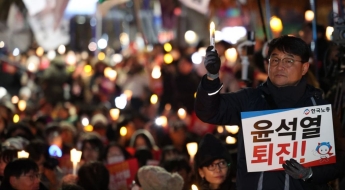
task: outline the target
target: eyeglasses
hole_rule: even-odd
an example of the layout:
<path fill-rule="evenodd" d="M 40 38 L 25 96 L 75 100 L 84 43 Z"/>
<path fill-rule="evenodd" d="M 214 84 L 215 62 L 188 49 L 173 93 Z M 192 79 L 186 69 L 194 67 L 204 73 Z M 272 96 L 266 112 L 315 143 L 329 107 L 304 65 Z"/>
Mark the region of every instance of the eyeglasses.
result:
<path fill-rule="evenodd" d="M 226 168 L 230 166 L 230 163 L 228 163 L 224 160 L 222 161 L 221 161 L 217 163 L 213 163 L 207 166 L 206 166 L 209 171 L 213 171 L 217 169 L 215 168 L 219 168 L 222 169 Z"/>
<path fill-rule="evenodd" d="M 41 178 L 41 174 L 38 173 L 34 174 L 25 175 L 22 177 L 27 177 L 32 181 L 34 181 L 36 179 L 40 179 Z"/>
<path fill-rule="evenodd" d="M 289 68 L 289 67 L 293 66 L 294 62 L 302 62 L 302 61 L 291 59 L 293 58 L 285 58 L 281 59 L 277 58 L 271 58 L 269 59 L 269 63 L 271 66 L 275 66 L 279 65 L 280 62 L 282 62 L 282 66 L 285 68 Z"/>

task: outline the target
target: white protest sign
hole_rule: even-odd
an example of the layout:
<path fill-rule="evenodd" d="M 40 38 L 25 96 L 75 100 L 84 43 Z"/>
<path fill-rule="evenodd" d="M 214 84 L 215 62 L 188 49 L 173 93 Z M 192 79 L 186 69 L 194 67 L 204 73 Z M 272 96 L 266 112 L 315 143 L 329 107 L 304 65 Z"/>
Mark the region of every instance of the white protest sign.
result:
<path fill-rule="evenodd" d="M 34 2 L 28 0 L 24 0 L 25 5 L 28 9 L 28 13 L 27 18 L 29 24 L 34 34 L 36 40 L 39 46 L 43 47 L 44 50 L 53 50 L 57 48 L 62 44 L 66 44 L 70 42 L 69 29 L 69 20 L 64 18 L 63 19 L 64 12 L 69 0 L 37 0 Z"/>
<path fill-rule="evenodd" d="M 208 12 L 209 8 L 208 8 L 210 0 L 180 0 L 185 6 L 197 11 L 203 14 L 206 14 Z"/>
<path fill-rule="evenodd" d="M 43 16 L 30 16 L 29 15 L 28 20 L 37 42 L 44 50 L 52 50 L 58 48 L 59 45 L 69 43 L 70 39 L 69 32 L 69 22 L 70 21 L 62 19 L 60 24 L 58 28 L 54 29 L 54 26 L 56 22 L 55 18 L 53 13 L 47 13 Z"/>
<path fill-rule="evenodd" d="M 335 163 L 335 153 L 333 129 L 332 111 L 330 103 L 329 105 L 316 106 L 299 108 L 244 112 L 241 113 L 246 158 L 247 168 L 248 172 L 255 172 L 275 170 L 281 170 L 284 161 L 293 158 L 306 167 Z"/>
<path fill-rule="evenodd" d="M 33 16 L 34 15 L 44 10 L 46 7 L 48 3 L 47 0 L 35 0 L 34 2 L 30 0 L 23 0 L 24 3 L 29 13 L 29 15 Z M 54 1 L 50 1 L 53 2 L 55 5 L 55 2 Z"/>

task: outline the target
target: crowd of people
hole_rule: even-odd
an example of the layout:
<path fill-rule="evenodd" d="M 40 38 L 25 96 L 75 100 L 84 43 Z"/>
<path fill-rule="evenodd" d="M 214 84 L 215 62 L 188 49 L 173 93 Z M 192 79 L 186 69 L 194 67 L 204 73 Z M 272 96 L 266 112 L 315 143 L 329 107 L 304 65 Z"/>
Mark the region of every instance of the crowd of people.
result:
<path fill-rule="evenodd" d="M 294 160 L 287 161 L 282 167 L 286 171 L 270 172 L 247 172 L 240 112 L 247 111 L 292 108 L 325 104 L 323 92 L 308 84 L 321 88 L 326 93 L 331 94 L 330 84 L 323 66 L 324 57 L 318 56 L 317 66 L 309 62 L 312 57 L 305 32 L 302 38 L 285 36 L 272 40 L 268 45 L 268 50 L 257 47 L 258 53 L 252 56 L 249 72 L 249 80 L 244 83 L 241 79 L 241 56 L 234 62 L 228 60 L 225 51 L 229 47 L 234 46 L 223 41 L 216 43 L 216 51 L 212 51 L 213 47 L 207 48 L 204 64 L 194 64 L 191 56 L 199 47 L 179 49 L 175 47 L 169 52 L 161 45 L 155 45 L 151 51 L 139 52 L 134 49 L 116 64 L 108 59 L 94 59 L 77 55 L 75 63 L 71 64 L 67 54 L 53 59 L 48 67 L 43 56 L 38 56 L 41 68 L 34 72 L 23 67 L 35 53 L 32 49 L 18 58 L 7 54 L 6 60 L 1 60 L 0 86 L 0 135 L 1 145 L 0 164 L 1 190 L 9 189 L 92 190 L 119 190 L 132 189 L 155 190 L 169 189 L 180 190 L 201 189 L 240 190 L 259 189 L 325 189 L 335 182 L 344 183 L 344 131 L 335 123 L 340 118 L 334 117 L 334 130 L 337 135 L 336 140 L 337 162 L 333 164 L 316 167 L 304 167 Z M 82 152 L 81 158 L 75 169 L 71 161 L 71 152 L 74 148 Z M 191 142 L 198 142 L 198 148 L 195 156 L 188 150 L 186 145 Z M 226 125 L 239 126 L 239 133 L 226 130 Z M 28 152 L 28 158 L 20 158 L 20 151 Z M 173 62 L 165 59 L 165 54 L 171 55 Z M 324 40 L 321 27 L 320 39 Z M 318 68 L 315 73 L 311 68 Z"/>

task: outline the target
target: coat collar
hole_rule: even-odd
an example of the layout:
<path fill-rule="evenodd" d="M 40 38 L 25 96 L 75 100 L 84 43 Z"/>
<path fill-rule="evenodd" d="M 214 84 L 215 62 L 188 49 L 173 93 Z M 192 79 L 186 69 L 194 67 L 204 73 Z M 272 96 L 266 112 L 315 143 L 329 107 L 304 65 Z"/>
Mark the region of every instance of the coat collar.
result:
<path fill-rule="evenodd" d="M 264 96 L 271 98 L 271 100 L 276 106 L 276 108 L 287 108 L 294 107 L 303 99 L 313 97 L 316 99 L 318 99 L 322 98 L 322 91 L 312 86 L 307 84 L 307 80 L 303 76 L 299 83 L 295 86 L 281 87 L 280 88 L 273 85 L 269 78 L 268 78 L 266 82 L 262 83 L 258 88 L 262 91 Z"/>

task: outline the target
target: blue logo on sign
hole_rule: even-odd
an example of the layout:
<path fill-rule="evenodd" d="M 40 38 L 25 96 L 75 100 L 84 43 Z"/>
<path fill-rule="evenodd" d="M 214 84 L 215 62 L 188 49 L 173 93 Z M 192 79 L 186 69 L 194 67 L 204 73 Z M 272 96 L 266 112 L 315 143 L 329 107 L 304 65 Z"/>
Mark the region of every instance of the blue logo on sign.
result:
<path fill-rule="evenodd" d="M 308 115 L 310 113 L 309 109 L 306 109 L 304 112 L 305 115 Z"/>

